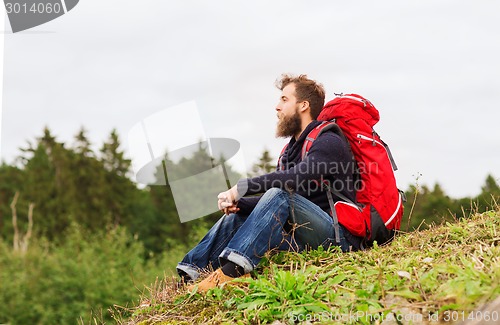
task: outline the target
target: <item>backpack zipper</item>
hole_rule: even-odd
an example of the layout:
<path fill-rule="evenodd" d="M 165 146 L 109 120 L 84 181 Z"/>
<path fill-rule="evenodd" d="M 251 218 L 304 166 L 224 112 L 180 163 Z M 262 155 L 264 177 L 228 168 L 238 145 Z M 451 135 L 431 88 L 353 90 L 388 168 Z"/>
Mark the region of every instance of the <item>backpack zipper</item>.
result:
<path fill-rule="evenodd" d="M 374 138 L 371 138 L 365 135 L 361 134 L 357 134 L 357 138 L 360 139 L 368 141 L 372 141 L 372 145 L 374 146 L 377 144 L 378 144 L 383 147 L 387 154 L 393 169 L 395 171 L 398 169 L 391 153 L 388 147 L 385 143 L 378 141 L 373 137 Z M 374 131 L 374 135 L 376 134 Z"/>
<path fill-rule="evenodd" d="M 357 134 L 357 138 L 365 140 L 372 141 L 373 145 L 375 145 L 375 143 L 376 143 L 384 147 L 385 150 L 385 146 L 380 142 L 374 139 L 376 138 L 372 137 L 374 138 L 371 138 L 362 134 Z"/>
<path fill-rule="evenodd" d="M 341 95 L 342 98 L 345 98 L 357 101 L 363 103 L 363 104 L 366 109 L 367 104 L 366 101 L 360 98 L 353 96 L 345 95 Z"/>

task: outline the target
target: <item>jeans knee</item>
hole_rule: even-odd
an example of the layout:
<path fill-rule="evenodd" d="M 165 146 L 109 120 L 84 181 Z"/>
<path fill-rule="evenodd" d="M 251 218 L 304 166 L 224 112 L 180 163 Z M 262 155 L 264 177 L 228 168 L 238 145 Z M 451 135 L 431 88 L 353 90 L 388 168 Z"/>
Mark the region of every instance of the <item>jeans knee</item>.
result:
<path fill-rule="evenodd" d="M 268 190 L 267 190 L 264 195 L 263 197 L 267 197 L 265 198 L 270 199 L 277 197 L 285 197 L 289 194 L 287 192 L 279 188 L 272 188 Z"/>
<path fill-rule="evenodd" d="M 289 193 L 281 189 L 277 188 L 272 188 L 267 191 L 264 194 L 259 202 L 263 208 L 264 206 L 273 207 L 279 207 L 283 205 L 284 204 L 288 204 L 289 200 Z"/>

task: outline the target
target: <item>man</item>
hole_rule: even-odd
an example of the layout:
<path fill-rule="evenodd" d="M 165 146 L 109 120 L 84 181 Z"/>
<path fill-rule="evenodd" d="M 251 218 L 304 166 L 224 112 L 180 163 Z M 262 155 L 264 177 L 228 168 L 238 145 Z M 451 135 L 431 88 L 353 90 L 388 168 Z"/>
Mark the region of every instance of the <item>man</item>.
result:
<path fill-rule="evenodd" d="M 191 250 L 177 266 L 178 273 L 185 281 L 195 281 L 202 271 L 212 268 L 216 270 L 197 285 L 199 291 L 205 291 L 238 277 L 245 276 L 254 269 L 266 252 L 272 250 L 288 250 L 301 251 L 307 248 L 327 247 L 337 244 L 344 252 L 360 249 L 361 238 L 352 236 L 342 225 L 336 237 L 327 192 L 324 187 L 319 185 L 325 183 L 334 184 L 337 193 L 354 201 L 354 176 L 355 164 L 347 143 L 342 137 L 333 132 L 322 132 L 313 143 L 306 158 L 302 159 L 303 143 L 310 131 L 320 124 L 316 119 L 324 105 L 325 95 L 323 86 L 303 75 L 298 76 L 284 75 L 275 85 L 282 91 L 280 99 L 276 108 L 278 120 L 276 137 L 292 138 L 280 159 L 281 168 L 274 172 L 252 178 L 240 180 L 236 186 L 218 195 L 218 207 L 225 213 L 195 248 Z"/>

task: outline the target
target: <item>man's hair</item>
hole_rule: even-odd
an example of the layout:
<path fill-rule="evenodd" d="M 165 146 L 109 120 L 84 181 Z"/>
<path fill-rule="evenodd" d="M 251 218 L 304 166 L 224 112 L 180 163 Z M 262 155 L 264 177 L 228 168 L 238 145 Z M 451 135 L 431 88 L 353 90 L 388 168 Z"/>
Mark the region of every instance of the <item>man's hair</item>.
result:
<path fill-rule="evenodd" d="M 322 84 L 308 78 L 307 75 L 302 74 L 298 76 L 296 76 L 289 74 L 283 74 L 280 79 L 276 80 L 276 87 L 281 90 L 291 83 L 295 84 L 295 91 L 298 102 L 308 101 L 310 106 L 310 114 L 313 119 L 317 119 L 318 116 L 324 105 L 325 99 L 325 92 L 324 88 Z"/>

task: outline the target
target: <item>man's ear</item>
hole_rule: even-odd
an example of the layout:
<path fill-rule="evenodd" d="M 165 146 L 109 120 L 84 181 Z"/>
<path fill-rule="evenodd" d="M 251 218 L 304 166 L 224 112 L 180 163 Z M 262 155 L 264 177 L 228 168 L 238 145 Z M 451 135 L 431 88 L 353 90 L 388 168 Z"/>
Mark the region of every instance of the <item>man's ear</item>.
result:
<path fill-rule="evenodd" d="M 299 108 L 301 112 L 305 112 L 308 108 L 310 108 L 309 102 L 308 101 L 304 101 L 300 104 L 300 108 Z"/>

